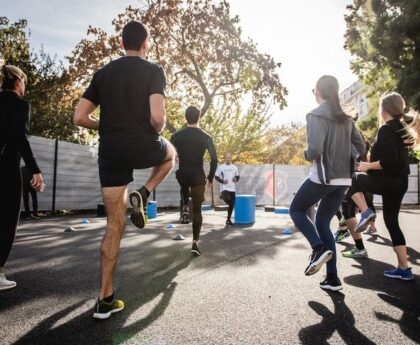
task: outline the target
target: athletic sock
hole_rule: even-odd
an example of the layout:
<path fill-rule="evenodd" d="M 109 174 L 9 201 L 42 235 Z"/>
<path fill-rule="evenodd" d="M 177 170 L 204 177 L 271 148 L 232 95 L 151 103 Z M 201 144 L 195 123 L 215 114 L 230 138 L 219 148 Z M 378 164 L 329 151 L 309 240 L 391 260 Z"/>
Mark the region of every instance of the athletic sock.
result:
<path fill-rule="evenodd" d="M 362 250 L 365 249 L 363 242 L 363 240 L 361 239 L 356 239 L 355 242 L 356 247 L 358 250 Z"/>
<path fill-rule="evenodd" d="M 111 303 L 112 302 L 114 298 L 114 294 L 111 295 L 107 297 L 103 298 L 103 301 L 107 303 Z"/>
<path fill-rule="evenodd" d="M 149 198 L 150 194 L 151 194 L 149 190 L 144 186 L 140 189 L 144 189 L 146 193 L 147 198 Z"/>

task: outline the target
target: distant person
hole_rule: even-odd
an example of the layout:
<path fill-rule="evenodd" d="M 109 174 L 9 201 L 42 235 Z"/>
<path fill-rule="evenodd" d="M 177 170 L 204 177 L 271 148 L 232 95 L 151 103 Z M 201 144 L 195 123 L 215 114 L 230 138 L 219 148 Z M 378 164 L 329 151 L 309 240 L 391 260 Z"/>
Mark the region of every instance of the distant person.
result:
<path fill-rule="evenodd" d="M 30 118 L 30 104 L 23 97 L 25 93 L 27 78 L 21 69 L 12 65 L 5 65 L 1 59 L 0 64 L 0 168 L 2 174 L 3 185 L 0 206 L 0 290 L 12 289 L 17 285 L 15 281 L 8 280 L 5 275 L 5 265 L 11 250 L 15 236 L 20 213 L 22 193 L 22 178 L 20 164 L 22 157 L 32 176 L 31 185 L 35 191 L 39 191 L 43 183 L 43 177 L 35 159 L 28 139 Z"/>
<path fill-rule="evenodd" d="M 369 223 L 376 218 L 376 214 L 367 204 L 363 192 L 368 192 L 373 194 L 382 195 L 383 207 L 383 218 L 392 240 L 393 248 L 397 256 L 397 267 L 393 270 L 388 270 L 383 273 L 386 277 L 404 280 L 414 280 L 412 270 L 408 266 L 406 241 L 398 220 L 399 212 L 403 198 L 408 188 L 408 176 L 410 172 L 408 153 L 409 148 L 419 144 L 420 138 L 420 113 L 413 113 L 412 122 L 409 126 L 402 121 L 406 104 L 401 95 L 395 92 L 382 94 L 378 114 L 379 119 L 383 121 L 383 125 L 379 128 L 376 138 L 371 150 L 370 162 L 359 162 L 358 172 L 353 179 L 353 183 L 348 193 L 362 213 L 360 220 L 355 229 L 356 232 L 363 232 Z"/>
<path fill-rule="evenodd" d="M 305 236 L 312 248 L 312 252 L 309 263 L 304 272 L 308 276 L 317 273 L 326 262 L 327 268 L 327 276 L 320 284 L 321 289 L 336 291 L 343 288 L 337 274 L 335 240 L 330 228 L 331 221 L 343 200 L 346 191 L 351 184 L 353 168 L 352 144 L 360 155 L 364 154 L 365 148 L 363 139 L 355 126 L 353 119 L 343 112 L 339 99 L 339 84 L 335 77 L 326 75 L 319 79 L 313 92 L 319 106 L 310 112 L 307 116 L 307 137 L 308 147 L 305 151 L 305 158 L 313 163 L 309 176 L 301 185 L 290 206 L 290 215 L 295 225 Z M 319 202 L 314 224 L 307 215 L 307 209 Z"/>
<path fill-rule="evenodd" d="M 38 212 L 38 203 L 37 192 L 32 186 L 31 182 L 33 175 L 27 166 L 22 166 L 21 170 L 23 182 L 23 200 L 25 211 L 24 216 L 26 220 L 35 220 L 39 219 Z M 32 202 L 33 212 L 30 211 L 29 196 L 32 198 Z"/>
<path fill-rule="evenodd" d="M 142 188 L 130 193 L 129 197 L 132 208 L 131 220 L 136 227 L 143 228 L 147 223 L 147 214 L 146 210 L 148 198 L 151 192 L 170 172 L 174 165 L 175 150 L 169 142 L 160 135 L 163 129 L 166 119 L 164 100 L 166 81 L 162 67 L 145 59 L 148 49 L 148 32 L 145 26 L 137 21 L 131 21 L 124 26 L 122 33 L 122 44 L 127 54 L 109 63 L 95 73 L 89 86 L 80 100 L 74 115 L 74 124 L 89 129 L 99 130 L 100 143 L 98 153 L 99 175 L 104 203 L 107 215 L 107 227 L 101 245 L 101 289 L 93 313 L 94 318 L 105 319 L 124 308 L 124 303 L 114 297 L 113 284 L 113 275 L 125 226 L 127 203 L 127 186 L 133 179 L 133 169 L 153 168 L 151 176 Z M 90 114 L 100 105 L 100 120 Z"/>
<path fill-rule="evenodd" d="M 212 183 L 217 166 L 217 153 L 211 136 L 199 128 L 200 110 L 193 106 L 186 108 L 185 117 L 187 121 L 187 126 L 179 131 L 172 135 L 171 140 L 177 151 L 179 162 L 179 168 L 176 173 L 176 177 L 179 183 L 181 188 L 182 210 L 181 223 L 187 224 L 189 221 L 189 209 L 188 205 L 190 193 L 192 200 L 193 222 L 193 240 L 191 252 L 196 255 L 201 255 L 198 244 L 202 223 L 202 213 L 201 208 L 204 197 L 206 182 L 209 189 Z M 206 178 L 203 167 L 203 158 L 206 151 L 208 151 L 211 159 L 210 166 L 210 170 Z"/>
<path fill-rule="evenodd" d="M 221 198 L 228 206 L 227 218 L 226 222 L 226 226 L 231 226 L 235 224 L 231 221 L 231 217 L 234 209 L 236 194 L 236 185 L 240 178 L 239 171 L 236 165 L 232 164 L 232 155 L 230 152 L 225 154 L 225 160 L 224 164 L 220 165 L 217 170 L 215 175 L 215 179 L 220 183 Z"/>

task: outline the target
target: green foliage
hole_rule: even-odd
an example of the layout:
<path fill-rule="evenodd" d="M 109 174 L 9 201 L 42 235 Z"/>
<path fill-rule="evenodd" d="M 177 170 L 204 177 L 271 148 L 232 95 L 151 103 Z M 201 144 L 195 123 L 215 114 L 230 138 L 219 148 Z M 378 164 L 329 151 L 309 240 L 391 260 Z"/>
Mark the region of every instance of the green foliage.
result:
<path fill-rule="evenodd" d="M 5 60 L 6 64 L 16 65 L 22 69 L 28 77 L 28 83 L 25 98 L 31 103 L 31 134 L 49 138 L 56 138 L 69 141 L 76 141 L 78 129 L 72 124 L 72 114 L 74 110 L 75 103 L 77 99 L 73 97 L 68 87 L 69 76 L 62 63 L 57 61 L 42 50 L 38 53 L 31 51 L 28 38 L 27 25 L 27 21 L 22 19 L 15 23 L 10 23 L 8 19 L 4 17 L 0 17 L 0 57 Z"/>
<path fill-rule="evenodd" d="M 418 110 L 420 109 L 420 1 L 406 0 L 354 0 L 352 5 L 348 6 L 348 13 L 345 17 L 347 25 L 345 46 L 353 56 L 352 65 L 353 71 L 360 77 L 364 84 L 372 87 L 375 91 L 372 96 L 380 94 L 388 90 L 396 90 L 400 92 L 410 106 Z"/>

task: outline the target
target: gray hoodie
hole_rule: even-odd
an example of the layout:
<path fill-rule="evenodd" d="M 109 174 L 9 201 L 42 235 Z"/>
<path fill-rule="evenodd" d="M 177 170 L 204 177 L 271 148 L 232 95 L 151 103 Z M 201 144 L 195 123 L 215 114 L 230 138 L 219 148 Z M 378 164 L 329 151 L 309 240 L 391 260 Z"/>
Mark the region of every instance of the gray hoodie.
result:
<path fill-rule="evenodd" d="M 353 120 L 349 117 L 345 115 L 334 115 L 334 111 L 328 102 L 324 102 L 307 115 L 307 137 L 308 147 L 305 151 L 305 157 L 308 161 L 312 161 L 316 164 L 319 181 L 323 184 L 330 184 L 331 179 L 347 179 L 351 178 L 354 171 L 354 148 L 359 155 L 365 154 L 365 144 L 363 139 L 359 132 L 356 128 Z"/>

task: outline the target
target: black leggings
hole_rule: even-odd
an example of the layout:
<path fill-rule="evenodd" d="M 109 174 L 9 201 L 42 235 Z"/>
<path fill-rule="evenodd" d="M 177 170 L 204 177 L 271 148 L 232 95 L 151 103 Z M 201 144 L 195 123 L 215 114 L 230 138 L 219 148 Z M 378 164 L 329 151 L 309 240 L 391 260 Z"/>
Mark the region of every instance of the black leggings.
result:
<path fill-rule="evenodd" d="M 394 248 L 396 246 L 406 245 L 405 239 L 399 224 L 398 217 L 403 197 L 408 188 L 408 177 L 370 176 L 363 173 L 358 173 L 353 179 L 352 185 L 347 195 L 351 196 L 358 192 L 368 192 L 373 194 L 382 195 L 383 205 L 383 216 L 385 224 L 390 234 Z"/>
<path fill-rule="evenodd" d="M 22 178 L 20 166 L 16 164 L 16 160 L 11 161 L 0 158 L 0 170 L 2 173 L 3 179 L 2 196 L 0 199 L 0 267 L 4 267 L 10 253 L 14 240 L 19 219 L 22 193 Z"/>
<path fill-rule="evenodd" d="M 33 210 L 34 214 L 36 214 L 38 210 L 38 206 L 37 193 L 33 188 L 25 187 L 23 189 L 23 201 L 26 215 L 29 216 L 30 214 L 29 199 L 29 195 L 31 195 L 32 201 Z"/>
<path fill-rule="evenodd" d="M 355 217 L 356 215 L 356 211 L 357 207 L 356 205 L 349 194 L 348 192 L 344 200 L 341 207 L 343 212 L 342 211 L 345 220 L 347 220 Z M 372 211 L 376 212 L 376 210 L 373 203 L 373 194 L 365 192 L 362 194 L 364 194 L 366 201 L 367 205 Z"/>
<path fill-rule="evenodd" d="M 235 203 L 236 192 L 226 191 L 228 190 L 224 191 L 223 190 L 222 197 L 223 199 L 228 206 L 228 214 L 227 219 L 230 220 L 232 215 Z"/>
<path fill-rule="evenodd" d="M 193 240 L 198 242 L 200 234 L 202 225 L 202 214 L 201 207 L 204 200 L 205 184 L 202 184 L 194 186 L 185 185 L 181 185 L 181 194 L 182 202 L 183 206 L 188 204 L 190 195 L 192 200 L 193 222 L 192 227 L 193 225 Z"/>

